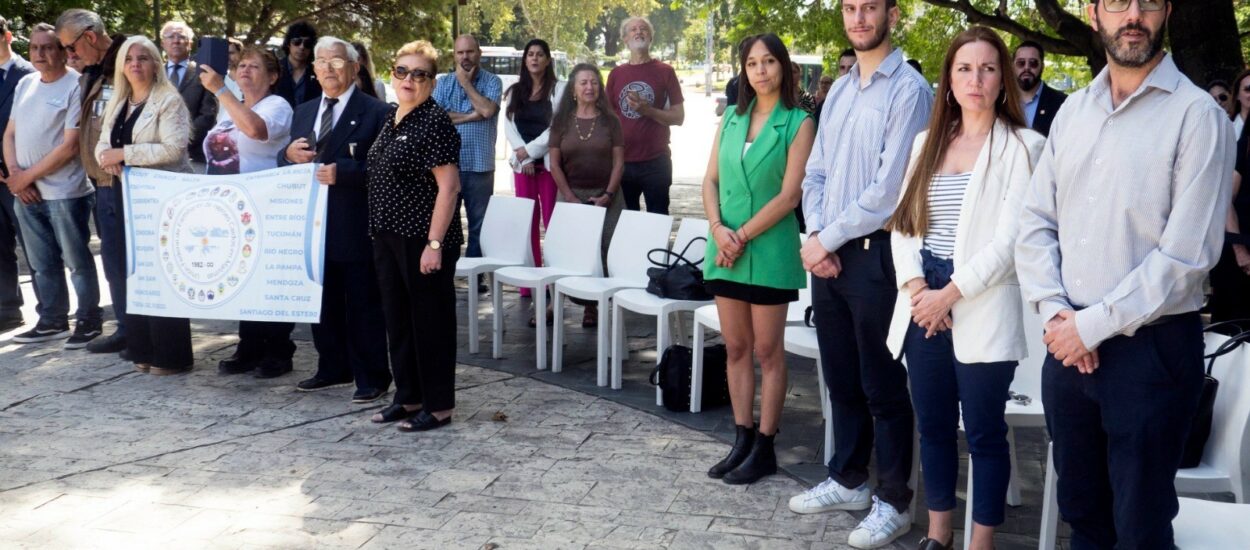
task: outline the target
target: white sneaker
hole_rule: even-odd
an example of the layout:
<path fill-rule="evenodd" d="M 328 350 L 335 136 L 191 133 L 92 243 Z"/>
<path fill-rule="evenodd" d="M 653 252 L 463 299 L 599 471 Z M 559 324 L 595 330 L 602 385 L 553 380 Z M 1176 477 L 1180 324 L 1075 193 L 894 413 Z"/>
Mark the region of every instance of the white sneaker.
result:
<path fill-rule="evenodd" d="M 891 505 L 873 496 L 872 512 L 849 534 L 848 544 L 854 548 L 865 549 L 873 549 L 882 547 L 892 542 L 909 531 L 911 527 L 911 517 L 908 511 L 899 512 Z"/>
<path fill-rule="evenodd" d="M 836 510 L 865 510 L 871 505 L 870 492 L 865 484 L 853 489 L 845 488 L 830 477 L 816 486 L 800 494 L 793 497 L 789 500 L 789 507 L 791 511 L 801 514 L 810 514 Z"/>

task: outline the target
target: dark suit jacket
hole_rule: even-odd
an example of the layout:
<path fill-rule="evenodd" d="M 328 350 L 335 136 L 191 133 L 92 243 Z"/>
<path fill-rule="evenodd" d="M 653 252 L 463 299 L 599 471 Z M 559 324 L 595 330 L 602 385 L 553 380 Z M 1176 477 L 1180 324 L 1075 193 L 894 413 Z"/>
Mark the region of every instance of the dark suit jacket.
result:
<path fill-rule="evenodd" d="M 177 88 L 189 111 L 191 120 L 191 141 L 189 145 L 189 152 L 192 159 L 199 162 L 204 162 L 203 142 L 208 131 L 215 125 L 218 108 L 217 100 L 213 95 L 204 89 L 199 77 L 198 66 L 195 61 L 188 59 L 182 73 L 181 81 Z M 162 67 L 167 73 L 166 66 Z"/>
<path fill-rule="evenodd" d="M 1033 129 L 1044 136 L 1048 136 L 1049 130 L 1054 118 L 1060 107 L 1067 99 L 1067 95 L 1043 83 L 1042 88 L 1039 92 L 1041 94 L 1036 114 L 1034 118 Z"/>
<path fill-rule="evenodd" d="M 0 87 L 0 148 L 3 144 L 3 136 L 7 128 L 7 124 L 10 117 L 13 100 L 13 93 L 18 82 L 26 75 L 36 71 L 34 66 L 15 52 L 12 56 L 13 64 L 6 72 L 4 82 Z M 0 152 L 0 166 L 4 165 L 3 156 Z"/>
<path fill-rule="evenodd" d="M 372 246 L 369 235 L 367 189 L 367 160 L 369 149 L 382 129 L 390 106 L 356 89 L 352 94 L 331 133 L 317 162 L 325 164 L 336 163 L 336 183 L 330 187 L 328 196 L 326 238 L 326 258 L 335 261 L 367 261 L 372 259 Z M 306 101 L 295 110 L 291 130 L 291 141 L 313 135 L 318 124 L 317 113 L 321 100 L 319 95 L 315 100 Z M 277 154 L 278 166 L 285 166 L 293 164 L 286 158 L 285 149 Z"/>
<path fill-rule="evenodd" d="M 295 82 L 292 76 L 291 67 L 288 60 L 284 59 L 280 62 L 281 68 L 281 73 L 275 85 L 275 93 L 287 100 L 294 110 L 300 103 L 314 99 L 320 99 L 322 90 L 311 64 L 307 68 L 305 74 L 306 81 L 304 98 L 297 103 L 295 96 Z"/>

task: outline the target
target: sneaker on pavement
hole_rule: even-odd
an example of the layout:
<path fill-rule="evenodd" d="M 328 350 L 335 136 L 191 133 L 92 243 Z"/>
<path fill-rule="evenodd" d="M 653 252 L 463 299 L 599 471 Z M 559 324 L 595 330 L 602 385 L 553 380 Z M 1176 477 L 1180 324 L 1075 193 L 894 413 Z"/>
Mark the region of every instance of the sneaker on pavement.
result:
<path fill-rule="evenodd" d="M 830 477 L 826 480 L 789 500 L 789 507 L 791 511 L 801 514 L 810 514 L 836 510 L 865 510 L 871 506 L 871 495 L 866 484 L 854 489 L 846 488 Z"/>
<path fill-rule="evenodd" d="M 868 516 L 849 534 L 848 543 L 852 547 L 860 549 L 876 549 L 887 545 L 908 532 L 911 527 L 911 517 L 908 511 L 899 512 L 891 505 L 874 496 L 872 509 Z"/>
<path fill-rule="evenodd" d="M 79 349 L 87 347 L 90 342 L 98 337 L 102 334 L 102 327 L 99 321 L 93 322 L 77 322 L 73 333 L 65 343 L 65 349 Z"/>
<path fill-rule="evenodd" d="M 39 324 L 33 329 L 14 336 L 13 341 L 17 343 L 37 343 L 68 338 L 71 334 L 68 324 L 60 326 L 55 326 Z"/>
<path fill-rule="evenodd" d="M 91 353 L 118 353 L 125 350 L 127 344 L 125 335 L 114 331 L 113 334 L 93 340 L 86 346 L 87 351 Z"/>

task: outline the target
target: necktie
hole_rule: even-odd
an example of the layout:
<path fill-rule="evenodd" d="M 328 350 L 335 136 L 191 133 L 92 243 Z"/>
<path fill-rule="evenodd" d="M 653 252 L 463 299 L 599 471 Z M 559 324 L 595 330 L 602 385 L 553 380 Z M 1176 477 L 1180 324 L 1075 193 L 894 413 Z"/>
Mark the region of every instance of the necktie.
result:
<path fill-rule="evenodd" d="M 181 63 L 175 63 L 170 67 L 169 74 L 169 78 L 175 87 L 178 87 L 180 84 L 180 76 L 179 74 L 182 67 Z"/>
<path fill-rule="evenodd" d="M 338 100 L 337 98 L 325 98 L 325 106 L 321 118 L 316 147 L 317 153 L 321 152 L 332 129 L 333 123 L 333 109 Z"/>

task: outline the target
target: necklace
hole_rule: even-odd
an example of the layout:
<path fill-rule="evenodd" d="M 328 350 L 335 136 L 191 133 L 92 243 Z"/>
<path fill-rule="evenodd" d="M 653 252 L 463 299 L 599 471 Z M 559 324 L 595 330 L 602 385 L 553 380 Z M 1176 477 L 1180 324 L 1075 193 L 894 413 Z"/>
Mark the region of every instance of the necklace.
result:
<path fill-rule="evenodd" d="M 598 117 L 592 118 L 590 128 L 588 132 L 584 137 L 581 133 L 580 126 L 581 119 L 575 116 L 575 130 L 580 141 L 588 141 L 592 137 L 596 127 Z"/>
<path fill-rule="evenodd" d="M 145 99 L 135 102 L 137 101 L 131 101 L 129 98 L 127 101 L 130 107 L 134 108 L 139 106 L 145 103 L 147 98 L 143 98 Z"/>

